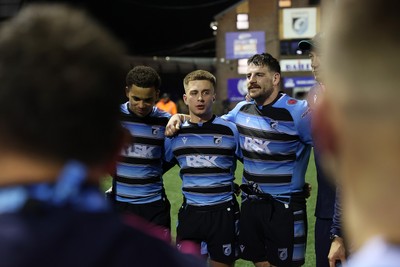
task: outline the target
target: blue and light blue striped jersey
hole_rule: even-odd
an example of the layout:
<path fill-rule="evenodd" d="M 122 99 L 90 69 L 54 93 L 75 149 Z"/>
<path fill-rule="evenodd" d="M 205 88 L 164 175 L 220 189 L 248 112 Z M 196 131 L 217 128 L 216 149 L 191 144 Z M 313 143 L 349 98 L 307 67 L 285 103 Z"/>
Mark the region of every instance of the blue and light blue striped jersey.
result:
<path fill-rule="evenodd" d="M 162 177 L 163 171 L 162 167 L 164 151 L 165 127 L 171 115 L 154 107 L 151 113 L 144 117 L 138 117 L 128 109 L 128 102 L 121 105 L 121 124 L 129 131 L 133 138 L 132 143 L 127 147 L 122 150 L 120 160 L 117 165 L 117 169 L 115 178 L 116 200 L 122 202 L 128 202 L 134 204 L 140 204 L 153 202 L 161 199 L 164 191 Z"/>
<path fill-rule="evenodd" d="M 177 135 L 171 138 L 166 138 L 165 144 L 166 156 L 166 161 L 170 161 L 177 160 L 180 167 L 180 176 L 182 180 L 182 191 L 187 204 L 199 206 L 216 205 L 233 199 L 235 172 L 237 158 L 241 158 L 241 152 L 238 144 L 239 140 L 238 132 L 235 125 L 218 117 L 214 116 L 209 122 L 195 124 L 197 123 L 184 122 L 180 130 Z"/>
<path fill-rule="evenodd" d="M 289 202 L 289 195 L 297 192 L 301 192 L 305 182 L 305 175 L 307 168 L 312 145 L 311 130 L 310 111 L 306 101 L 294 99 L 283 93 L 279 93 L 276 99 L 270 104 L 263 106 L 258 106 L 253 102 L 247 102 L 245 101 L 238 103 L 236 107 L 227 114 L 221 117 L 236 123 L 240 136 L 240 144 L 243 155 L 243 163 L 244 167 L 242 179 L 242 184 L 251 181 L 258 184 L 260 188 L 264 193 L 268 193 L 276 197 L 287 197 Z"/>

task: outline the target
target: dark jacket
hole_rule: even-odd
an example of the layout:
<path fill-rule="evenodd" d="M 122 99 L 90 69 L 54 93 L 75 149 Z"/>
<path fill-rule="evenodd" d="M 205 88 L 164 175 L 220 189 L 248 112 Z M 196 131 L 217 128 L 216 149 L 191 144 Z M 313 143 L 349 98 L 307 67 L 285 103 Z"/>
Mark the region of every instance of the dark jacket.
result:
<path fill-rule="evenodd" d="M 171 245 L 164 242 L 126 224 L 115 214 L 111 212 L 79 212 L 67 207 L 59 208 L 49 207 L 42 203 L 30 203 L 16 213 L 4 213 L 0 215 L 0 267 L 17 267 L 48 266 L 67 267 L 124 266 L 138 266 L 149 267 L 153 266 L 180 267 L 189 267 L 206 266 L 204 262 L 191 256 L 181 254 Z"/>

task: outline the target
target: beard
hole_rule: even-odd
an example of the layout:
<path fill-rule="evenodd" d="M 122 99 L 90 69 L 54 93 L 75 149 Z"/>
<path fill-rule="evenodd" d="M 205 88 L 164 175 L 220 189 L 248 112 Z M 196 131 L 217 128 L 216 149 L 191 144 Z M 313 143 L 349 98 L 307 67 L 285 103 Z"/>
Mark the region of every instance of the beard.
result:
<path fill-rule="evenodd" d="M 263 105 L 267 99 L 271 97 L 272 93 L 274 92 L 274 88 L 272 87 L 263 89 L 259 87 L 250 87 L 248 90 L 249 90 L 249 94 L 251 98 L 255 101 L 257 105 Z M 255 88 L 256 92 L 252 91 L 251 92 L 252 88 Z"/>

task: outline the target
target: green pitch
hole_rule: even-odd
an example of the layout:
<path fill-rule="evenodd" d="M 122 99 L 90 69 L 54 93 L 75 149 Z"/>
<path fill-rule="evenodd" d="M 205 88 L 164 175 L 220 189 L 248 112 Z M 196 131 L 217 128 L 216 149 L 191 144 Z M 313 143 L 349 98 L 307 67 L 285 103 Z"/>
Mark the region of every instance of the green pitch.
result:
<path fill-rule="evenodd" d="M 314 241 L 314 228 L 315 220 L 314 213 L 316 198 L 317 187 L 316 174 L 313 155 L 311 156 L 306 176 L 306 181 L 312 185 L 311 195 L 307 202 L 308 224 L 309 224 L 308 231 L 308 238 L 306 256 L 306 262 L 305 267 L 311 267 L 315 266 Z M 176 234 L 176 230 L 175 227 L 177 219 L 177 212 L 182 202 L 181 185 L 181 181 L 179 175 L 179 167 L 175 166 L 164 175 L 164 180 L 166 193 L 171 203 L 172 232 L 173 238 Z M 237 267 L 253 267 L 254 265 L 250 262 L 242 260 L 238 260 L 235 265 Z M 242 165 L 239 161 L 236 172 L 236 182 L 240 184 Z M 109 188 L 111 184 L 109 177 L 103 181 L 102 188 L 105 190 Z"/>

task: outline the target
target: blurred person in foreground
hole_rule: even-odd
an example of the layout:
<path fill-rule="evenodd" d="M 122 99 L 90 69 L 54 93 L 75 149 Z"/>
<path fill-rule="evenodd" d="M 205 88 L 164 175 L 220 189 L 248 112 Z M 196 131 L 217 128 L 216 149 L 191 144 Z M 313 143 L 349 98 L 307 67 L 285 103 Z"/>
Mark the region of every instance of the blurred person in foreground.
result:
<path fill-rule="evenodd" d="M 327 90 L 323 103 L 319 105 L 314 117 L 316 121 L 316 141 L 323 150 L 321 154 L 324 166 L 336 178 L 341 190 L 341 198 L 345 235 L 351 247 L 351 253 L 346 267 L 392 267 L 400 265 L 400 174 L 400 138 L 400 107 L 399 103 L 400 91 L 400 78 L 398 67 L 400 56 L 400 29 L 399 2 L 395 0 L 381 1 L 345 0 L 347 1 L 337 1 L 330 26 L 326 31 L 327 35 L 324 51 Z"/>
<path fill-rule="evenodd" d="M 173 102 L 170 98 L 170 94 L 168 93 L 163 93 L 160 100 L 156 103 L 157 108 L 159 108 L 159 109 L 167 112 L 173 115 L 177 113 L 177 106 L 174 101 Z"/>
<path fill-rule="evenodd" d="M 180 253 L 170 245 L 130 226 L 130 217 L 121 218 L 112 212 L 103 194 L 99 190 L 99 179 L 113 169 L 119 152 L 123 145 L 124 135 L 119 121 L 120 85 L 124 75 L 123 47 L 102 28 L 81 11 L 65 5 L 42 5 L 27 6 L 15 17 L 3 24 L 0 31 L 0 187 L 0 266 L 133 266 L 204 266 L 195 259 Z"/>
<path fill-rule="evenodd" d="M 315 210 L 315 243 L 316 267 L 335 267 L 336 261 L 345 262 L 346 253 L 343 236 L 341 232 L 341 216 L 340 201 L 336 197 L 336 188 L 333 180 L 327 174 L 321 165 L 320 150 L 318 146 L 314 146 L 314 156 L 317 175 L 318 188 L 316 205 Z M 324 71 L 323 60 L 323 54 L 321 50 L 322 42 L 324 38 L 324 33 L 320 32 L 314 36 L 311 40 L 303 40 L 298 43 L 299 49 L 308 54 L 311 61 L 311 65 L 314 76 L 317 83 L 311 88 L 307 96 L 307 102 L 314 113 L 315 109 L 322 100 L 326 89 L 323 80 Z"/>

